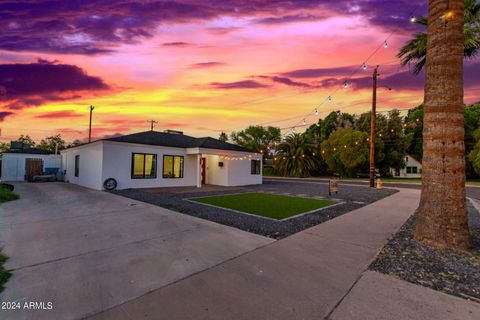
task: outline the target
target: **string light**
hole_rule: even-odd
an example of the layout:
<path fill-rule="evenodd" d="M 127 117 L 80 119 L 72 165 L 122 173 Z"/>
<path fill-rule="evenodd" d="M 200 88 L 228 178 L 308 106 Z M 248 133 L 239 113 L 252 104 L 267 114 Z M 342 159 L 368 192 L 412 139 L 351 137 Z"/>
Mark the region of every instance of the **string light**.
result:
<path fill-rule="evenodd" d="M 446 9 L 449 11 L 445 11 L 445 13 L 441 17 L 447 20 L 451 19 L 455 16 L 455 12 L 452 10 Z M 377 52 L 379 48 L 377 48 L 367 59 L 361 66 L 363 70 L 367 70 L 368 69 L 368 65 L 367 63 L 373 55 Z M 395 31 L 394 31 L 384 40 L 383 45 L 384 49 L 389 47 L 388 39 L 393 35 Z M 344 89 L 348 89 L 350 85 L 349 81 L 347 79 L 343 84 Z M 416 22 L 417 18 L 414 16 L 414 12 L 412 12 L 410 18 L 410 22 Z M 333 99 L 331 95 L 327 97 L 327 101 L 328 103 L 332 103 Z M 314 109 L 314 113 L 317 117 L 319 115 L 318 108 L 318 107 Z M 290 127 L 292 131 L 295 135 L 296 131 L 295 127 Z M 302 122 L 304 126 L 305 124 L 306 126 L 306 120 L 304 117 Z M 350 79 L 355 73 L 355 72 L 349 77 Z M 295 125 L 298 126 L 298 124 Z M 283 137 L 282 140 L 284 140 Z M 288 128 L 283 128 L 286 129 Z"/>
<path fill-rule="evenodd" d="M 442 17 L 443 19 L 449 21 L 447 20 L 452 20 L 454 18 L 455 14 L 453 10 L 450 10 L 446 11 Z"/>

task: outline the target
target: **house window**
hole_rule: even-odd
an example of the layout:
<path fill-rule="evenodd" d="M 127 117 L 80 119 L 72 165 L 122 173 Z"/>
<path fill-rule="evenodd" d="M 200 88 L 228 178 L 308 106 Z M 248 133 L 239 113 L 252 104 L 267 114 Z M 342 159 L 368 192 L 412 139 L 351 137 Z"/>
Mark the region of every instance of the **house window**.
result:
<path fill-rule="evenodd" d="M 132 153 L 132 162 L 131 175 L 132 179 L 141 179 L 156 178 L 157 154 Z"/>
<path fill-rule="evenodd" d="M 261 164 L 261 161 L 259 160 L 251 160 L 251 174 L 254 175 L 259 175 L 261 170 L 260 168 Z"/>
<path fill-rule="evenodd" d="M 184 172 L 184 157 L 182 156 L 164 155 L 163 158 L 163 178 L 183 178 Z"/>
<path fill-rule="evenodd" d="M 418 172 L 418 168 L 416 167 L 406 167 L 406 170 L 407 174 L 416 174 Z"/>
<path fill-rule="evenodd" d="M 75 177 L 79 177 L 79 163 L 80 155 L 76 155 L 75 157 L 74 172 Z"/>

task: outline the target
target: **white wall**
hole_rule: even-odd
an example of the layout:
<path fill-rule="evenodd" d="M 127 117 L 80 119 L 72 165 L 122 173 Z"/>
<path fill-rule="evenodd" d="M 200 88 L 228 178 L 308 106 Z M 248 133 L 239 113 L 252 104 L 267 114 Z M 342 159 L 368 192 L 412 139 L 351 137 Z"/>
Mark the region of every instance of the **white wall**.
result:
<path fill-rule="evenodd" d="M 2 156 L 2 172 L 1 181 L 25 181 L 25 163 L 27 158 L 43 159 L 43 169 L 48 168 L 62 168 L 62 159 L 61 155 L 51 155 L 33 154 L 11 153 L 4 153 Z"/>
<path fill-rule="evenodd" d="M 257 184 L 262 184 L 263 163 L 260 164 L 260 174 L 256 175 L 251 174 L 251 160 L 256 159 L 261 160 L 261 156 L 250 159 L 238 160 L 228 160 L 228 185 L 231 186 L 252 185 Z"/>
<path fill-rule="evenodd" d="M 94 189 L 101 190 L 103 181 L 101 171 L 103 158 L 102 147 L 103 141 L 98 141 L 92 143 L 73 148 L 68 149 L 61 152 L 64 159 L 62 160 L 63 164 L 63 168 L 65 171 L 64 181 L 80 185 Z M 75 156 L 80 155 L 79 162 L 79 173 L 78 177 L 75 177 Z"/>
<path fill-rule="evenodd" d="M 206 158 L 206 183 L 209 184 L 215 185 L 228 186 L 228 161 L 223 159 L 217 155 L 203 155 L 202 157 Z M 223 167 L 219 167 L 219 162 L 223 162 Z"/>
<path fill-rule="evenodd" d="M 196 186 L 196 155 L 187 155 L 185 149 L 181 148 L 174 148 L 155 146 L 151 146 L 136 144 L 103 141 L 103 167 L 102 182 L 109 178 L 114 178 L 117 182 L 117 189 L 136 188 L 161 187 L 188 186 Z M 148 153 L 157 155 L 157 176 L 153 179 L 131 179 L 132 153 Z M 184 178 L 162 178 L 163 168 L 163 155 L 177 155 L 184 156 Z"/>

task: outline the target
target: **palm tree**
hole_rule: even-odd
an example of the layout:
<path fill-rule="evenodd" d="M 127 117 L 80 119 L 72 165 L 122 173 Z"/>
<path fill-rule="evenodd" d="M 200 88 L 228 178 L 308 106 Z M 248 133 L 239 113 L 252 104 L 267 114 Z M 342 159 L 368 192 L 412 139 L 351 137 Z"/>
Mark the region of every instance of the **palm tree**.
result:
<path fill-rule="evenodd" d="M 471 58 L 475 56 L 480 48 L 480 4 L 477 3 L 477 0 L 464 0 L 464 44 L 464 57 Z M 414 37 L 403 46 L 397 56 L 401 59 L 402 66 L 410 63 L 414 63 L 414 73 L 417 74 L 423 69 L 426 60 L 427 40 L 427 34 L 423 32 L 417 32 Z M 427 28 L 428 24 L 427 18 L 421 17 L 414 22 Z"/>
<path fill-rule="evenodd" d="M 297 134 L 292 134 L 286 137 L 285 141 L 280 144 L 277 149 L 277 153 L 274 158 L 275 168 L 281 175 L 286 176 L 304 177 L 310 175 L 316 168 L 317 159 L 315 156 L 315 146 L 305 134 L 295 133 Z"/>
<path fill-rule="evenodd" d="M 418 219 L 415 232 L 415 239 L 431 245 L 466 250 L 471 247 L 467 218 L 465 184 L 465 180 L 463 80 L 463 67 L 464 9 L 463 0 L 429 0 L 427 55 L 426 56 L 426 71 L 423 137 L 422 188 Z"/>
<path fill-rule="evenodd" d="M 228 135 L 226 133 L 222 131 L 219 136 L 218 140 L 225 142 L 229 141 L 228 140 Z"/>

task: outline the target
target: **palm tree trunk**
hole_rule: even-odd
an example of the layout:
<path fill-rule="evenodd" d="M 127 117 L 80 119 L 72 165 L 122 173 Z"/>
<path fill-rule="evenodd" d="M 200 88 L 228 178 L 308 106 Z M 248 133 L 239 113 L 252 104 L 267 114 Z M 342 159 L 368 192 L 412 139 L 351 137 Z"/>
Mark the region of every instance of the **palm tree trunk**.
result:
<path fill-rule="evenodd" d="M 431 245 L 466 250 L 471 246 L 467 217 L 465 185 L 465 160 L 463 102 L 463 28 L 464 14 L 463 0 L 429 0 L 425 94 L 423 142 L 422 189 L 418 220 L 415 232 L 415 239 Z"/>

